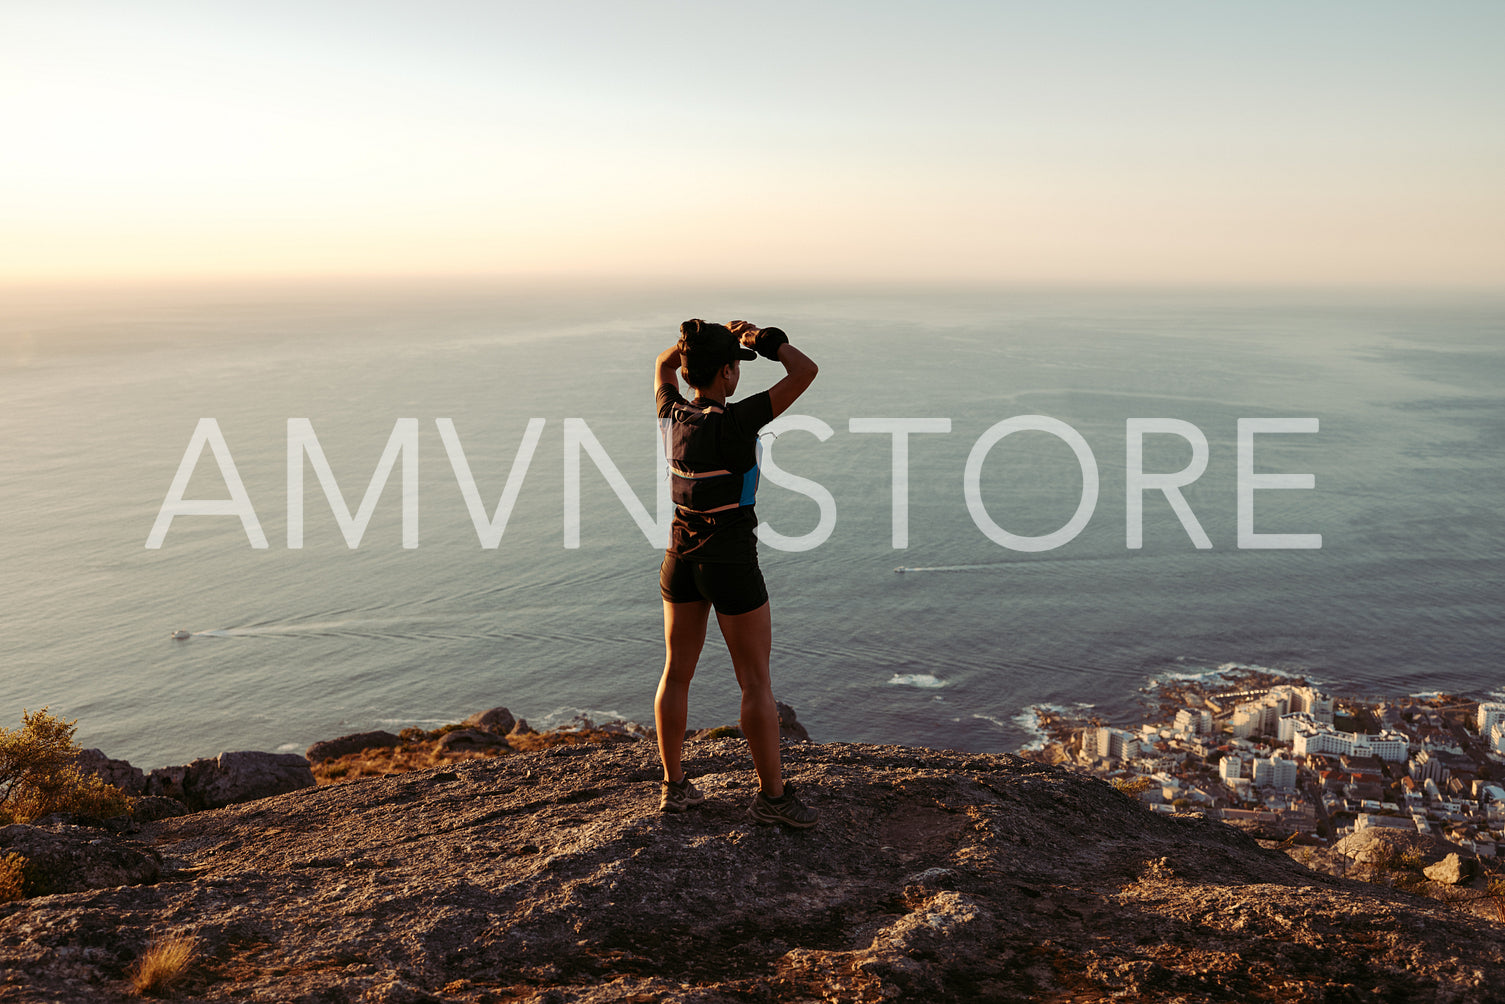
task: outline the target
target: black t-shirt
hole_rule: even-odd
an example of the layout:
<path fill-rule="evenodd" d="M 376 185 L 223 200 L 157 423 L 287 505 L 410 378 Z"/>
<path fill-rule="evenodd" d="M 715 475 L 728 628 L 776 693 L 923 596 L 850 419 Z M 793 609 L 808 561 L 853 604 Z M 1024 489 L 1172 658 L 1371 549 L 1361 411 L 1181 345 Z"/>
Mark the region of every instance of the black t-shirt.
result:
<path fill-rule="evenodd" d="M 756 561 L 756 518 L 754 502 L 759 473 L 760 447 L 757 432 L 773 418 L 771 400 L 766 390 L 738 402 L 721 405 L 698 398 L 687 402 L 674 384 L 661 384 L 656 391 L 657 411 L 669 463 L 675 509 L 668 552 L 694 561 L 726 563 Z"/>

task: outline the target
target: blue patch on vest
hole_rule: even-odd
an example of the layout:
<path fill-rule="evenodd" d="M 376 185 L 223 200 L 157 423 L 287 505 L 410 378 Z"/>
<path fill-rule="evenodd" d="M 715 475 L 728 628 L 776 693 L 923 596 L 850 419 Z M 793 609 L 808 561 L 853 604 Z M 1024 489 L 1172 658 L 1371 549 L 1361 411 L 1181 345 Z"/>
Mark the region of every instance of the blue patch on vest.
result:
<path fill-rule="evenodd" d="M 761 462 L 762 442 L 761 438 L 754 443 L 755 461 L 753 467 L 744 473 L 742 489 L 739 505 L 744 506 L 754 506 L 756 493 L 759 483 Z"/>

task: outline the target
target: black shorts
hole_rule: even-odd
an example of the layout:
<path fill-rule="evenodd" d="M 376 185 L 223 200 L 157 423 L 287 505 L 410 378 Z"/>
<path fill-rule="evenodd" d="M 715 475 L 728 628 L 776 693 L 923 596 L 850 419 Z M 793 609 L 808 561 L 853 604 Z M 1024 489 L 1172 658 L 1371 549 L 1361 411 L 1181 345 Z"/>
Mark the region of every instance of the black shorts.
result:
<path fill-rule="evenodd" d="M 677 603 L 710 601 L 719 614 L 733 616 L 756 610 L 768 601 L 768 593 L 757 562 L 720 563 L 716 562 L 697 562 L 666 553 L 661 569 L 660 578 L 661 595 L 666 602 Z"/>

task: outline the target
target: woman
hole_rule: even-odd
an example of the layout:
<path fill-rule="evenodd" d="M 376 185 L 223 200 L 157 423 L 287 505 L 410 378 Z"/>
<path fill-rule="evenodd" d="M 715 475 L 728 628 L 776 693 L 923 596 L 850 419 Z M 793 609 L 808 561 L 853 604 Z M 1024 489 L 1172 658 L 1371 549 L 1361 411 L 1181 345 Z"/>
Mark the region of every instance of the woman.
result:
<path fill-rule="evenodd" d="M 682 324 L 680 342 L 657 356 L 655 397 L 671 472 L 675 513 L 661 575 L 667 660 L 655 701 L 655 721 L 664 774 L 660 811 L 677 812 L 702 802 L 705 796 L 684 776 L 681 759 L 689 686 L 703 646 L 710 612 L 713 606 L 742 692 L 740 720 L 761 786 L 749 812 L 758 823 L 804 828 L 815 825 L 819 813 L 802 803 L 781 776 L 778 717 L 770 683 L 771 618 L 766 589 L 757 564 L 754 501 L 758 478 L 759 430 L 794 403 L 818 374 L 816 364 L 789 343 L 783 331 L 734 320 L 729 326 L 693 319 Z M 760 354 L 785 366 L 785 376 L 768 390 L 731 404 L 726 401 L 739 384 L 741 362 Z M 680 370 L 696 396 L 687 402 L 678 389 Z"/>

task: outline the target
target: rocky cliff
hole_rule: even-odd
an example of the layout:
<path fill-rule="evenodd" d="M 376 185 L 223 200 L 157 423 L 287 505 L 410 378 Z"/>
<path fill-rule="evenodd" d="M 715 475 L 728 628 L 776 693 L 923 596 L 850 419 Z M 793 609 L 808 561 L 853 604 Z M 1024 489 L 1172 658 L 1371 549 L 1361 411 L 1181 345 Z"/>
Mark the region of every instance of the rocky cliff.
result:
<path fill-rule="evenodd" d="M 149 942 L 175 931 L 197 937 L 197 961 L 180 993 L 189 999 L 293 1002 L 960 1001 L 1499 1001 L 1505 998 L 1505 937 L 1495 924 L 1418 897 L 1316 873 L 1223 824 L 1155 815 L 1100 781 L 1018 758 L 884 746 L 789 743 L 785 762 L 823 816 L 819 827 L 802 833 L 755 827 L 745 813 L 755 785 L 743 742 L 717 738 L 687 743 L 687 765 L 709 800 L 680 816 L 657 813 L 657 757 L 651 742 L 561 746 L 316 788 L 148 823 L 127 834 L 54 824 L 47 839 L 105 852 L 123 877 L 122 856 L 154 862 L 127 885 L 47 895 L 0 906 L 0 1001 L 128 1000 L 127 971 Z"/>

